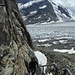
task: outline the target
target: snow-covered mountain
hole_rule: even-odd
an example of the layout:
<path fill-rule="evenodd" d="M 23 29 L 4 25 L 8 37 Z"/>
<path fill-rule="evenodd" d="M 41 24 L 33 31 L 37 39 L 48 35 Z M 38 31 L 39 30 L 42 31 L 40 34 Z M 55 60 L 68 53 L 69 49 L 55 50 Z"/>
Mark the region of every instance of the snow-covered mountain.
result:
<path fill-rule="evenodd" d="M 69 3 L 64 4 L 64 0 L 63 1 L 59 0 L 61 1 L 57 0 L 17 0 L 18 2 L 18 6 L 22 14 L 22 16 L 26 24 L 30 24 L 41 23 L 47 23 L 58 22 L 73 21 L 75 19 L 74 16 L 75 16 L 73 10 L 72 12 L 71 7 L 67 7 L 69 6 Z"/>

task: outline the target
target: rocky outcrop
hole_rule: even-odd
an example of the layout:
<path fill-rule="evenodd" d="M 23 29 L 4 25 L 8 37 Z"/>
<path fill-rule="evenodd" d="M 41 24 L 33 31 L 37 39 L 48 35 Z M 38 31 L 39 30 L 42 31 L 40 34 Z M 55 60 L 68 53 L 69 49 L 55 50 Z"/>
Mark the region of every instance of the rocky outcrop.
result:
<path fill-rule="evenodd" d="M 33 49 L 31 38 L 25 26 L 24 25 L 23 20 L 21 18 L 17 5 L 16 0 L 0 0 L 1 4 L 2 2 L 6 5 L 2 7 L 1 5 L 0 10 L 2 14 L 0 16 L 0 75 L 26 75 L 28 72 L 27 67 L 28 69 L 28 64 L 31 58 L 34 57 L 35 57 L 35 56 L 32 49 Z"/>

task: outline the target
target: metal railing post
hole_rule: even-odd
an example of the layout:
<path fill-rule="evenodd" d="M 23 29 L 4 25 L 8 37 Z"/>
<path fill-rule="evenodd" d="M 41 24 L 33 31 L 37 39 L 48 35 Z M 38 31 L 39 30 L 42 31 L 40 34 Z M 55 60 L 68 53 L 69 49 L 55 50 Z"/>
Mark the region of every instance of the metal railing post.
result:
<path fill-rule="evenodd" d="M 65 68 L 67 69 L 64 69 L 64 74 L 62 75 L 66 75 L 68 73 L 70 75 L 72 75 L 71 70 L 70 72 L 69 68 Z"/>

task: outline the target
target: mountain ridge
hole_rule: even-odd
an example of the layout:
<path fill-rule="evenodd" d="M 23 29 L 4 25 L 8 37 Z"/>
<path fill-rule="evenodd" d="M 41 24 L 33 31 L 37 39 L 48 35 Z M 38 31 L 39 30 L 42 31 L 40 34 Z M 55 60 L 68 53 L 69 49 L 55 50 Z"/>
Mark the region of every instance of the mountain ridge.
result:
<path fill-rule="evenodd" d="M 69 12 L 66 7 L 65 7 L 60 4 L 59 5 L 54 3 L 53 1 L 49 0 L 29 0 L 29 1 L 25 3 L 24 1 L 23 4 L 22 4 L 20 0 L 19 0 L 20 2 L 19 4 L 18 2 L 18 7 L 19 7 L 21 14 L 22 12 L 23 18 L 26 24 L 30 24 L 45 23 L 46 22 L 47 23 L 62 22 L 73 21 L 74 20 L 72 16 Z"/>

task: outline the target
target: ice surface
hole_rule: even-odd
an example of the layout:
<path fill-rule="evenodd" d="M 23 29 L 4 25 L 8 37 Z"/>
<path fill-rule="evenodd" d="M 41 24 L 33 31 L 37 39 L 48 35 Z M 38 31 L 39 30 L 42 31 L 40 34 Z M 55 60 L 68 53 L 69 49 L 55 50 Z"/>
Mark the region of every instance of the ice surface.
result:
<path fill-rule="evenodd" d="M 43 40 L 38 40 L 38 42 L 45 42 L 49 40 L 50 39 L 41 39 Z"/>
<path fill-rule="evenodd" d="M 67 41 L 68 40 L 59 40 L 60 43 L 65 44 Z"/>
<path fill-rule="evenodd" d="M 53 44 L 40 44 L 42 45 L 37 45 L 39 48 L 39 46 L 43 46 L 48 47 L 52 45 Z"/>
<path fill-rule="evenodd" d="M 61 49 L 54 49 L 55 52 L 67 53 L 66 52 L 69 54 L 75 54 L 74 46 L 73 48 L 69 50 L 65 49 L 59 50 Z"/>
<path fill-rule="evenodd" d="M 67 23 L 63 23 L 51 24 L 47 24 L 41 25 L 43 24 L 35 25 L 28 25 L 27 28 L 32 38 L 36 38 L 35 37 L 39 38 L 40 42 L 41 41 L 45 41 L 46 39 L 47 38 L 53 38 L 58 40 L 59 39 L 75 39 L 75 22 L 65 22 Z M 40 40 L 41 38 L 44 40 Z M 43 39 L 44 37 L 45 39 Z M 60 42 L 61 42 L 61 41 L 60 40 Z"/>
<path fill-rule="evenodd" d="M 34 52 L 39 62 L 39 64 L 44 65 L 48 64 L 47 63 L 47 59 L 45 55 L 39 51 L 36 51 Z M 46 75 L 54 75 L 51 73 L 49 74 L 49 73 Z M 46 68 L 45 66 L 44 73 Z M 41 69 L 42 69 L 42 68 L 41 67 Z"/>
<path fill-rule="evenodd" d="M 34 52 L 38 60 L 39 64 L 44 65 L 48 64 L 47 63 L 47 59 L 45 55 L 39 51 L 36 51 Z"/>
<path fill-rule="evenodd" d="M 41 65 L 46 65 L 47 63 L 47 59 L 45 55 L 39 51 L 36 51 L 34 52 L 38 60 L 40 66 Z M 46 68 L 46 66 L 44 69 L 44 73 Z M 43 71 L 43 68 L 41 68 L 41 71 Z"/>

